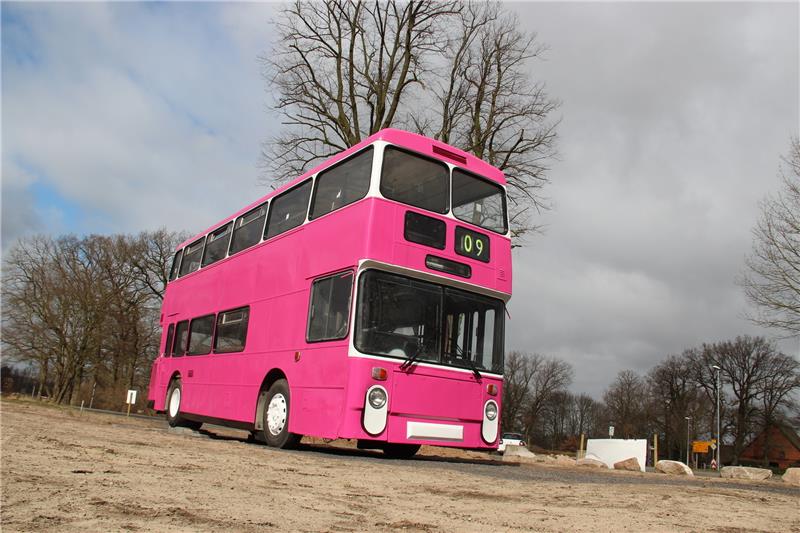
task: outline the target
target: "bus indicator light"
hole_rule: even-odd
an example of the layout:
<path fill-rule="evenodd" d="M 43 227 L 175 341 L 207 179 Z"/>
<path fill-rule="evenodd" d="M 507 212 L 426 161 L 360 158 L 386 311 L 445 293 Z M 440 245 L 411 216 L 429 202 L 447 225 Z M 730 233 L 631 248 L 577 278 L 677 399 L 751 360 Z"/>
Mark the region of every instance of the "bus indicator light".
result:
<path fill-rule="evenodd" d="M 377 367 L 373 367 L 371 374 L 372 378 L 379 381 L 386 381 L 388 377 L 388 373 L 385 368 Z"/>
<path fill-rule="evenodd" d="M 489 384 L 487 387 L 487 391 L 490 395 L 494 396 L 497 394 L 498 390 L 497 386 L 494 384 Z"/>
<path fill-rule="evenodd" d="M 295 362 L 299 362 L 301 357 L 301 355 L 299 351 L 296 351 L 294 355 L 294 358 Z"/>

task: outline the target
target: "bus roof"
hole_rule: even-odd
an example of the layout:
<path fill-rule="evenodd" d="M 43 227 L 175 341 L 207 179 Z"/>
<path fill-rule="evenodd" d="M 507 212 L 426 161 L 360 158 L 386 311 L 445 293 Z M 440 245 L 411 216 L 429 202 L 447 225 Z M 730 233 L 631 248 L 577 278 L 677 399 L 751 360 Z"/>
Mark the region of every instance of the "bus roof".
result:
<path fill-rule="evenodd" d="M 392 128 L 387 128 L 381 130 L 353 146 L 326 159 L 321 163 L 305 173 L 263 196 L 234 213 L 222 219 L 178 245 L 177 250 L 195 241 L 202 236 L 260 205 L 269 199 L 305 180 L 309 177 L 369 145 L 376 141 L 383 141 L 413 150 L 422 154 L 446 161 L 496 182 L 506 186 L 506 180 L 503 172 L 474 155 L 447 144 L 422 135 Z"/>

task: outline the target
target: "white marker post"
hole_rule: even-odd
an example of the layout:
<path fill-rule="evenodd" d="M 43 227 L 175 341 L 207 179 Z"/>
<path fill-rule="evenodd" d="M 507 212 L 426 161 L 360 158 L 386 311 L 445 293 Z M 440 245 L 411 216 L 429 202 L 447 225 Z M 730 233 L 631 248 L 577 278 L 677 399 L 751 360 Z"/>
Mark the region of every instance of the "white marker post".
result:
<path fill-rule="evenodd" d="M 136 400 L 137 392 L 136 390 L 128 390 L 127 393 L 127 397 L 126 401 L 127 405 L 127 412 L 126 417 L 129 416 L 132 403 L 133 404 L 135 404 Z"/>

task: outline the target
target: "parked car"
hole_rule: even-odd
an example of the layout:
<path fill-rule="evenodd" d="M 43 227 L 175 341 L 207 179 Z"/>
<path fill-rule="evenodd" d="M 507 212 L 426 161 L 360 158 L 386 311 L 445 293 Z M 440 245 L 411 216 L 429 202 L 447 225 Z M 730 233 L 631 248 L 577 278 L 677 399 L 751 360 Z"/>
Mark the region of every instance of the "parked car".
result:
<path fill-rule="evenodd" d="M 505 450 L 507 445 L 514 445 L 524 447 L 526 446 L 523 435 L 518 433 L 503 433 L 499 442 L 498 452 L 503 453 Z"/>

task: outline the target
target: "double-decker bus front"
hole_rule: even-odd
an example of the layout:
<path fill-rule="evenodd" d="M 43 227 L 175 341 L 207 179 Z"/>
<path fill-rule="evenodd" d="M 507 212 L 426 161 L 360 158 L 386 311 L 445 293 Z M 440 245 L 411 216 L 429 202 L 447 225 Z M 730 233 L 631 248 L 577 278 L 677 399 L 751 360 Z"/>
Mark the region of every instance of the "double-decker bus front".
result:
<path fill-rule="evenodd" d="M 349 349 L 349 380 L 341 437 L 359 439 L 359 446 L 383 448 L 391 455 L 410 456 L 424 443 L 474 449 L 497 448 L 502 391 L 505 304 L 511 296 L 511 251 L 502 174 L 484 162 L 423 137 L 391 132 L 375 145 L 381 175 L 371 210 L 367 255 L 358 265 Z"/>

